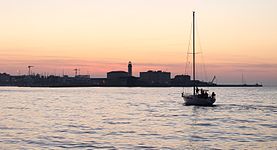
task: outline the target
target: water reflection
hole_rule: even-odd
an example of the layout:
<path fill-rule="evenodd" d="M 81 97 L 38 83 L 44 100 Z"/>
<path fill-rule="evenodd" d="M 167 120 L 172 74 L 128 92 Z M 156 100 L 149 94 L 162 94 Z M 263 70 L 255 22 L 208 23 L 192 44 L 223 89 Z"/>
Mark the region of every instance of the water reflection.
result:
<path fill-rule="evenodd" d="M 214 88 L 219 97 L 215 107 L 184 106 L 180 93 L 178 88 L 59 88 L 55 89 L 47 88 L 26 88 L 0 87 L 0 96 L 0 141 L 1 149 L 56 149 L 63 148 L 84 149 L 82 148 L 93 149 L 207 149 L 275 149 L 277 138 L 277 127 L 276 123 L 277 107 L 275 97 L 277 97 L 277 89 L 257 88 L 229 88 L 228 90 L 220 88 Z M 245 97 L 245 93 L 254 93 Z"/>

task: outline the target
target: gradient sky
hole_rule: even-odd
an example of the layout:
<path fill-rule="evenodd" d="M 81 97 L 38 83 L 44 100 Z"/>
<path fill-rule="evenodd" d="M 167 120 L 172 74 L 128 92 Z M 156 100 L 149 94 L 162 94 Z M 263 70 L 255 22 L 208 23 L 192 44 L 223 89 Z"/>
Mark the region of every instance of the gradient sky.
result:
<path fill-rule="evenodd" d="M 186 55 L 188 49 L 192 19 L 192 10 L 196 11 L 198 36 L 197 47 L 202 54 L 197 57 L 200 63 L 205 62 L 207 76 L 202 69 L 198 69 L 198 78 L 210 80 L 213 75 L 217 76 L 218 83 L 241 83 L 243 73 L 246 83 L 260 82 L 270 85 L 277 85 L 277 0 L 271 0 L 141 0 L 12 0 L 0 0 L 0 72 L 7 72 L 13 74 L 27 74 L 27 65 L 34 65 L 33 71 L 37 73 L 47 73 L 61 75 L 64 69 L 65 74 L 73 75 L 76 67 L 81 69 L 81 74 L 90 74 L 94 77 L 105 77 L 107 72 L 113 70 L 127 70 L 127 64 L 129 60 L 133 62 L 135 75 L 138 76 L 138 72 L 150 69 L 169 71 L 174 75 L 185 73 Z"/>

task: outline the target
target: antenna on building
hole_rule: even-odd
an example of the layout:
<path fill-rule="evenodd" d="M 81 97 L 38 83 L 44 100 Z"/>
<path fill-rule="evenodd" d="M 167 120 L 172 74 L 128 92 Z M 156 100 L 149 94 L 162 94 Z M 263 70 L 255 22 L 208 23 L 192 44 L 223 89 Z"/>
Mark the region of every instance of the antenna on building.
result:
<path fill-rule="evenodd" d="M 33 66 L 28 66 L 28 74 L 30 77 L 31 73 L 31 68 L 35 67 Z"/>

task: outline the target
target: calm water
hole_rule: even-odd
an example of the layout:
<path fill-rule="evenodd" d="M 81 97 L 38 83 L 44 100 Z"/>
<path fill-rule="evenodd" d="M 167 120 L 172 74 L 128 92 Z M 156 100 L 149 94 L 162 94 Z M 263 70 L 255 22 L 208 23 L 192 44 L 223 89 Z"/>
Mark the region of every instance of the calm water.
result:
<path fill-rule="evenodd" d="M 209 149 L 277 149 L 277 88 L 263 87 L 265 88 L 209 88 L 217 93 L 217 101 L 215 107 L 206 107 L 184 106 L 183 101 L 180 95 L 182 88 L 32 88 L 0 87 L 0 149 L 90 149 Z M 189 92 L 189 88 L 184 90 Z"/>

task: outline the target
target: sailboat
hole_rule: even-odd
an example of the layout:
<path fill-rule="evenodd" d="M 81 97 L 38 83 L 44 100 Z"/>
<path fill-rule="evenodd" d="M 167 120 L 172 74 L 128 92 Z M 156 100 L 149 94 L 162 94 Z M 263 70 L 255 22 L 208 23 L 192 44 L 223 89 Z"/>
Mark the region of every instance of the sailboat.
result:
<path fill-rule="evenodd" d="M 192 55 L 193 53 L 193 70 L 192 68 L 193 74 L 193 94 L 187 95 L 183 92 L 182 95 L 183 100 L 184 98 L 185 104 L 185 105 L 189 105 L 204 106 L 212 106 L 216 100 L 214 91 L 212 94 L 213 95 L 208 95 L 208 90 L 200 89 L 201 92 L 199 94 L 199 90 L 197 86 L 196 87 L 196 83 L 195 76 L 196 76 L 195 71 L 196 73 L 195 64 L 195 29 L 195 12 L 193 12 L 193 45 L 192 43 L 193 49 Z"/>

